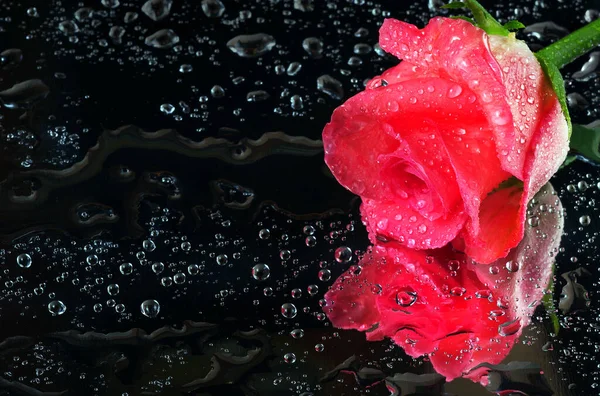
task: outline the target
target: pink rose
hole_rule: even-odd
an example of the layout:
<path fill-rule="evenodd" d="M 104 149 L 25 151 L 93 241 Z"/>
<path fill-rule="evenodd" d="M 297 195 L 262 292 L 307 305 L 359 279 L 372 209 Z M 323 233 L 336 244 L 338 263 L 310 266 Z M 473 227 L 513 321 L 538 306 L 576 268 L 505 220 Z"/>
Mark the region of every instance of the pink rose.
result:
<path fill-rule="evenodd" d="M 351 98 L 334 111 L 331 121 L 323 131 L 326 163 L 340 183 L 363 199 L 362 213 L 372 240 L 393 240 L 413 249 L 431 249 L 443 247 L 451 241 L 477 263 L 490 263 L 505 255 L 522 240 L 528 200 L 556 173 L 568 150 L 568 127 L 557 97 L 534 55 L 525 43 L 510 36 L 491 36 L 466 21 L 439 17 L 432 19 L 424 29 L 393 19 L 386 19 L 380 31 L 380 47 L 404 61 L 369 82 L 366 90 Z M 498 188 L 512 176 L 521 181 L 523 187 Z"/>

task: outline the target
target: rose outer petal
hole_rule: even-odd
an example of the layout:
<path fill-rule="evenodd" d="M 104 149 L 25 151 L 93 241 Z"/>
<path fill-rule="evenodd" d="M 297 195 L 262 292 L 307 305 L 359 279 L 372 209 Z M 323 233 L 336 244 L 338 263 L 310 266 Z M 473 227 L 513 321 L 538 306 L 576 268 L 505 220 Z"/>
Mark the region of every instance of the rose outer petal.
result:
<path fill-rule="evenodd" d="M 491 171 L 496 167 L 487 167 L 493 156 L 488 156 L 482 169 L 490 171 L 485 176 L 460 162 L 460 156 L 451 156 L 457 170 L 457 178 L 465 204 L 465 209 L 470 217 L 466 229 L 466 245 L 472 244 L 470 251 L 474 259 L 483 263 L 488 263 L 505 254 L 518 243 L 522 235 L 522 226 L 527 202 L 556 171 L 564 160 L 568 150 L 568 128 L 556 95 L 537 60 L 525 43 L 513 37 L 488 36 L 482 30 L 465 21 L 445 18 L 434 18 L 422 31 L 413 25 L 391 19 L 385 21 L 380 31 L 380 43 L 383 49 L 414 66 L 405 66 L 402 71 L 408 76 L 410 70 L 418 69 L 420 75 L 432 74 L 441 75 L 459 84 L 470 88 L 483 108 L 497 147 L 496 155 L 503 170 L 523 181 L 525 185 L 521 201 L 521 210 L 506 209 L 504 222 L 506 227 L 517 232 L 502 238 L 504 246 L 497 246 L 486 253 L 486 245 L 499 225 L 492 222 L 482 222 L 478 212 L 480 203 L 485 197 L 482 191 L 489 191 L 501 181 L 507 178 L 507 173 Z M 448 152 L 454 154 L 456 147 L 448 147 Z M 471 189 L 464 186 L 469 184 L 476 187 Z"/>
<path fill-rule="evenodd" d="M 390 223 L 399 215 L 409 220 L 417 211 L 417 226 L 424 224 L 435 235 L 403 234 L 401 229 L 411 229 L 411 224 L 388 231 L 379 229 L 378 221 L 367 220 L 373 233 L 387 234 L 398 241 L 414 241 L 413 247 L 422 249 L 440 247 L 449 242 L 458 232 L 458 223 L 465 221 L 464 210 L 470 215 L 473 227 L 478 226 L 479 204 L 491 190 L 509 175 L 502 170 L 496 155 L 491 132 L 487 128 L 487 121 L 469 89 L 447 80 L 429 77 L 399 82 L 393 85 L 369 89 L 353 97 L 335 111 L 323 134 L 326 162 L 340 183 L 366 200 L 370 199 L 369 214 L 376 208 L 388 209 L 398 207 L 398 213 L 385 212 Z M 413 174 L 419 175 L 432 199 L 420 199 L 414 187 L 407 195 L 416 199 L 403 201 L 397 193 Z M 411 175 L 399 174 L 395 177 L 386 171 L 394 160 L 406 168 Z M 393 70 L 392 75 L 402 78 L 404 71 Z M 439 196 L 439 205 L 434 196 Z M 463 209 L 462 199 L 467 207 Z M 435 223 L 439 218 L 440 226 Z"/>

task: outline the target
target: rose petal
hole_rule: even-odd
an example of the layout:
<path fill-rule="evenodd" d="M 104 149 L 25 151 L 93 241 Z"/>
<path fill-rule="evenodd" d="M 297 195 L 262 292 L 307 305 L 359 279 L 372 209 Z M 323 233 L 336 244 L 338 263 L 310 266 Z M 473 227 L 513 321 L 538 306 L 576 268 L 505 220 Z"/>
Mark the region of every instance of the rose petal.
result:
<path fill-rule="evenodd" d="M 396 240 L 410 248 L 423 249 L 440 248 L 456 237 L 463 227 L 468 216 L 463 212 L 458 212 L 451 215 L 433 220 L 429 219 L 407 205 L 390 201 L 383 201 L 364 199 L 361 208 L 361 214 L 365 220 L 370 239 L 374 243 L 380 238 Z"/>
<path fill-rule="evenodd" d="M 542 300 L 552 274 L 552 264 L 558 251 L 564 223 L 562 205 L 551 184 L 547 183 L 535 196 L 535 204 L 530 205 L 531 214 L 525 228 L 524 236 L 518 245 L 504 258 L 498 260 L 490 265 L 472 265 L 479 279 L 483 282 L 495 293 L 499 293 L 509 302 L 513 317 L 522 318 L 522 327 L 526 326 L 532 313 Z M 490 268 L 499 269 L 498 273 L 494 270 L 490 272 Z"/>
<path fill-rule="evenodd" d="M 523 181 L 527 180 L 530 185 L 531 195 L 535 194 L 559 168 L 566 156 L 568 148 L 568 127 L 556 95 L 535 56 L 524 42 L 513 37 L 489 36 L 490 49 L 502 71 L 502 78 L 513 117 L 514 138 L 510 140 L 498 136 L 497 142 L 500 156 L 504 169 Z M 542 153 L 537 147 L 543 139 L 545 148 Z M 535 162 L 539 167 L 531 168 L 531 162 Z M 533 174 L 530 169 L 536 170 Z"/>
<path fill-rule="evenodd" d="M 494 128 L 496 140 L 514 143 L 515 134 L 511 109 L 507 102 L 507 96 L 502 78 L 501 69 L 490 50 L 486 33 L 465 20 L 438 17 L 433 19 L 420 31 L 416 26 L 393 19 L 386 19 L 380 30 L 380 44 L 383 49 L 399 58 L 436 73 L 469 88 L 475 94 L 476 100 L 483 108 L 490 125 Z"/>

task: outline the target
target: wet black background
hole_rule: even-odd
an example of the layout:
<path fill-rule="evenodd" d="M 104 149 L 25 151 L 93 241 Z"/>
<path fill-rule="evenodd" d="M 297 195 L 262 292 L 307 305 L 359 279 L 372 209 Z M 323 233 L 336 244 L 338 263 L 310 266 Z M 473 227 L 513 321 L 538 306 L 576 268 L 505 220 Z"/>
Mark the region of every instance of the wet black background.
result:
<path fill-rule="evenodd" d="M 390 343 L 365 343 L 363 334 L 336 331 L 316 317 L 318 301 L 330 283 L 347 267 L 332 260 L 335 248 L 346 245 L 359 252 L 368 244 L 357 213 L 357 199 L 334 182 L 324 165 L 317 140 L 333 109 L 341 102 L 316 91 L 316 77 L 327 73 L 342 81 L 347 98 L 362 89 L 364 80 L 395 64 L 396 60 L 370 52 L 358 68 L 346 64 L 356 43 L 375 44 L 384 13 L 422 26 L 432 15 L 443 14 L 423 1 L 314 1 L 314 11 L 299 12 L 290 1 L 224 1 L 226 11 L 222 18 L 207 19 L 197 2 L 175 0 L 170 17 L 154 23 L 138 10 L 143 2 L 123 2 L 111 11 L 98 1 L 5 1 L 0 4 L 0 49 L 21 48 L 25 58 L 17 68 L 0 71 L 1 90 L 26 79 L 41 78 L 50 88 L 50 95 L 29 112 L 1 109 L 0 132 L 0 239 L 3 250 L 0 259 L 0 339 L 24 335 L 18 347 L 0 349 L 0 394 L 29 394 L 15 383 L 47 392 L 69 390 L 71 394 L 134 394 L 287 395 L 309 392 L 326 395 L 389 394 L 383 383 L 367 389 L 346 373 L 318 386 L 323 375 L 355 353 L 364 366 L 376 367 L 387 374 L 432 372 L 427 363 L 413 361 Z M 588 311 L 558 315 L 564 327 L 554 341 L 548 334 L 549 322 L 539 323 L 525 340 L 533 346 L 518 345 L 510 359 L 534 361 L 541 365 L 557 395 L 597 393 L 598 318 L 594 295 L 597 288 L 597 246 L 598 215 L 592 203 L 598 194 L 596 166 L 579 161 L 553 178 L 568 213 L 564 249 L 557 259 L 557 274 L 582 266 L 589 268 L 592 276 L 581 281 L 588 289 L 593 304 Z M 583 24 L 586 10 L 600 8 L 599 2 L 522 1 L 486 4 L 501 21 L 517 17 L 525 24 L 551 20 L 571 31 Z M 181 330 L 186 320 L 215 323 L 219 329 L 197 335 L 185 331 L 163 340 L 78 344 L 59 342 L 53 332 L 70 330 L 108 333 L 140 328 L 149 333 L 166 325 Z M 226 42 L 240 33 L 268 33 L 278 41 L 274 49 L 260 58 L 242 59 L 227 49 Z M 565 69 L 568 92 L 579 92 L 590 102 L 586 108 L 572 110 L 574 122 L 587 123 L 597 118 L 598 80 L 579 82 L 568 77 L 586 61 L 582 59 Z M 217 351 L 244 356 L 253 348 L 265 352 L 252 361 L 229 367 L 221 361 L 222 371 L 195 391 L 182 385 L 206 374 Z M 74 44 L 56 26 L 83 5 L 105 13 L 94 17 L 101 25 L 82 24 Z M 292 144 L 280 154 L 271 146 L 255 146 L 249 140 L 277 131 L 310 139 L 314 146 Z M 172 144 L 180 135 L 197 143 L 208 137 L 224 137 L 215 158 L 199 158 L 190 150 Z M 142 38 L 161 28 L 172 28 L 179 36 L 182 49 L 157 50 L 144 46 Z M 107 132 L 126 125 L 136 125 L 101 147 L 82 171 L 76 166 Z M 311 59 L 302 48 L 303 38 L 320 37 L 326 45 L 322 59 Z M 157 249 L 146 253 L 147 264 L 135 258 L 152 228 L 165 231 L 154 239 Z M 161 314 L 152 320 L 141 315 L 138 305 L 150 297 L 161 302 Z M 278 308 L 287 301 L 311 310 L 291 320 L 282 319 Z M 118 282 L 121 291 L 114 299 L 126 307 L 122 315 L 107 305 L 106 285 Z M 253 280 L 249 271 L 257 261 L 270 264 L 272 277 L 263 283 Z M 449 385 L 447 391 L 460 395 L 487 394 L 481 387 L 465 382 Z M 535 50 L 558 37 L 551 31 L 538 35 L 520 34 Z M 273 67 L 299 61 L 303 68 L 296 76 L 276 75 Z M 107 32 L 115 23 L 128 29 L 121 45 L 112 43 Z M 272 96 L 262 103 L 247 103 L 246 93 L 262 88 Z M 187 273 L 185 284 L 161 287 L 161 277 Z M 64 315 L 51 316 L 46 304 L 58 298 L 68 307 Z M 303 226 L 315 226 L 316 247 L 306 247 Z M 31 269 L 17 267 L 16 255 L 26 252 L 34 257 Z M 288 100 L 296 93 L 304 98 L 304 109 L 294 114 Z M 57 128 L 75 139 L 61 145 L 49 132 Z M 140 131 L 177 130 L 161 138 L 139 137 Z M 227 90 L 224 99 L 211 98 L 210 88 L 217 83 Z M 194 246 L 190 252 L 172 251 L 184 236 Z M 127 26 L 122 22 L 126 11 L 139 11 L 139 20 Z M 134 275 L 122 276 L 117 268 L 124 262 L 134 263 Z M 253 162 L 238 160 L 248 149 L 265 157 Z M 211 253 L 229 255 L 230 266 L 217 266 Z M 570 194 L 566 187 L 584 180 L 592 187 Z M 205 270 L 193 277 L 186 272 L 188 265 L 205 263 Z M 88 243 L 101 262 L 87 268 Z M 164 102 L 179 107 L 171 116 L 159 112 Z M 94 222 L 81 222 L 80 212 L 101 214 Z M 592 216 L 592 225 L 582 229 L 577 219 L 584 214 Z M 319 281 L 321 265 L 332 271 L 331 281 Z M 167 222 L 151 227 L 150 219 L 164 214 L 167 207 Z M 149 267 L 159 260 L 168 268 L 158 276 Z M 292 328 L 303 328 L 305 337 L 297 340 L 288 335 Z M 319 295 L 309 298 L 306 289 L 309 284 L 319 284 Z M 265 241 L 257 237 L 260 229 L 270 228 L 271 238 Z M 289 296 L 293 288 L 301 288 L 304 296 L 296 301 Z M 297 363 L 286 364 L 281 357 L 295 352 Z M 181 64 L 191 64 L 194 70 L 184 75 L 178 71 Z M 542 352 L 541 345 L 551 340 L 555 351 Z M 353 36 L 360 26 L 369 30 L 367 37 Z M 188 115 L 177 105 L 182 100 L 193 109 Z M 250 336 L 238 332 L 258 328 L 262 333 Z M 291 259 L 281 260 L 281 250 L 291 250 Z M 264 297 L 263 287 L 273 287 L 273 297 Z M 246 10 L 253 16 L 241 21 L 238 12 Z M 15 202 L 14 196 L 33 197 L 29 202 Z M 39 17 L 27 16 L 30 7 L 36 7 Z M 121 354 L 126 355 L 127 368 L 119 367 Z M 99 302 L 105 305 L 99 314 L 91 308 Z M 324 352 L 314 352 L 317 342 L 325 346 Z M 246 79 L 239 85 L 231 81 L 240 75 Z M 330 231 L 341 234 L 330 242 Z M 555 293 L 557 298 L 562 286 L 559 279 Z"/>

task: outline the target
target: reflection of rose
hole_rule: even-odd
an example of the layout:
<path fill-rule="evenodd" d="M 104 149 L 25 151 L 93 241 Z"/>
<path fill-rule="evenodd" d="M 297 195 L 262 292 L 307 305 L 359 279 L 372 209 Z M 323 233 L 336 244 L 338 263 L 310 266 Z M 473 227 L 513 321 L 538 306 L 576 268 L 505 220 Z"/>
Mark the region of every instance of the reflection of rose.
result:
<path fill-rule="evenodd" d="M 464 254 L 449 247 L 431 250 L 412 250 L 396 242 L 377 244 L 363 257 L 358 266 L 351 268 L 339 278 L 325 296 L 327 303 L 325 311 L 335 327 L 365 331 L 368 340 L 379 340 L 388 337 L 405 350 L 408 355 L 415 357 L 428 354 L 436 371 L 450 379 L 463 375 L 482 362 L 497 364 L 507 355 L 542 298 L 551 276 L 553 259 L 557 252 L 563 223 L 561 204 L 549 183 L 536 196 L 536 203 L 529 208 L 533 221 L 527 226 L 523 240 L 507 257 L 489 265 L 476 264 Z M 512 194 L 513 200 L 517 202 L 520 198 L 518 194 Z"/>
<path fill-rule="evenodd" d="M 557 98 L 534 55 L 525 44 L 513 37 L 489 36 L 482 30 L 465 21 L 434 17 L 424 29 L 392 19 L 385 20 L 380 32 L 380 47 L 404 61 L 369 82 L 367 89 L 337 108 L 323 133 L 326 162 L 339 182 L 363 199 L 362 212 L 373 242 L 377 236 L 417 249 L 439 248 L 456 239 L 476 262 L 489 263 L 506 255 L 522 238 L 527 202 L 549 179 L 563 161 L 568 149 L 568 127 Z M 524 189 L 501 189 L 490 195 L 500 184 L 513 176 L 523 182 Z"/>

